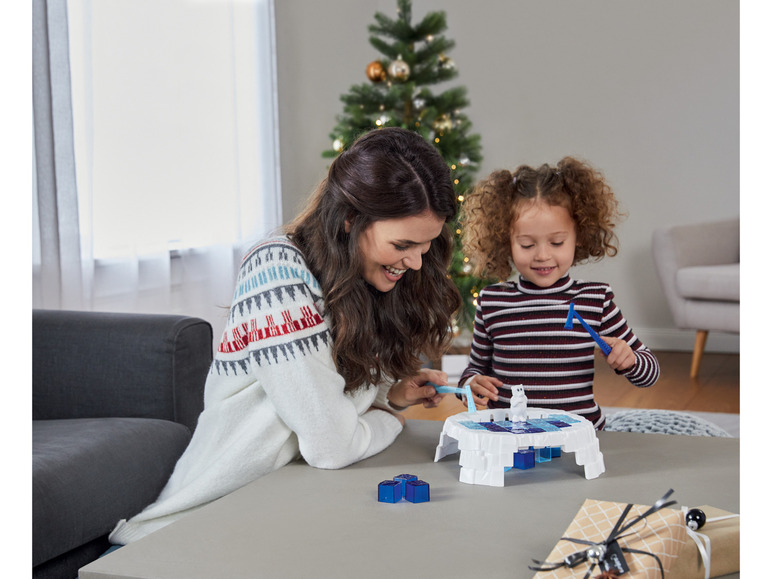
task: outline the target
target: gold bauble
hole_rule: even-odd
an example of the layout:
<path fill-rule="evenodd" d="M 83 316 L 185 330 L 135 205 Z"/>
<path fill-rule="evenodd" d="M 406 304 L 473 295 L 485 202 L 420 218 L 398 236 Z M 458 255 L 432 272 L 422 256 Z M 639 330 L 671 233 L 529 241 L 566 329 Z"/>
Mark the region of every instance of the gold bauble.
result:
<path fill-rule="evenodd" d="M 395 80 L 402 81 L 406 81 L 410 74 L 410 68 L 408 64 L 399 57 L 398 59 L 393 61 L 389 66 L 388 71 L 390 77 Z"/>
<path fill-rule="evenodd" d="M 453 128 L 453 122 L 449 115 L 443 114 L 436 118 L 433 124 L 433 127 L 437 132 L 442 133 L 449 131 Z"/>
<path fill-rule="evenodd" d="M 385 80 L 387 76 L 386 71 L 380 61 L 374 61 L 367 65 L 366 72 L 367 76 L 369 80 L 375 83 L 381 82 Z"/>

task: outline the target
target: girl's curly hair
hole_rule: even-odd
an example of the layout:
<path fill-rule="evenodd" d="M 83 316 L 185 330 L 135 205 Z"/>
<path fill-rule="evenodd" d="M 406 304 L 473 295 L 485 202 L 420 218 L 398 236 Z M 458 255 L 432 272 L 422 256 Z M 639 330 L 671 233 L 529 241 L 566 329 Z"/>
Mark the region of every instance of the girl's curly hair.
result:
<path fill-rule="evenodd" d="M 545 164 L 536 169 L 523 164 L 513 172 L 506 170 L 495 171 L 477 184 L 467 196 L 460 217 L 464 251 L 469 258 L 476 275 L 506 279 L 512 271 L 511 238 L 512 227 L 525 206 L 537 201 L 565 207 L 569 212 L 576 226 L 577 245 L 573 264 L 599 260 L 606 256 L 616 256 L 618 240 L 613 230 L 621 216 L 617 200 L 602 174 L 586 163 L 569 156 L 559 161 L 555 168 Z"/>

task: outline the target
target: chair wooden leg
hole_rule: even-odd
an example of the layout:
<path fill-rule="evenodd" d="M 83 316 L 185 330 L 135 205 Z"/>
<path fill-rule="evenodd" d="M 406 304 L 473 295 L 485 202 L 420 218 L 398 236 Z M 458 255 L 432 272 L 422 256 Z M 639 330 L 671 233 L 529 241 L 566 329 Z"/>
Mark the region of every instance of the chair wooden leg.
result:
<path fill-rule="evenodd" d="M 690 378 L 697 378 L 698 373 L 708 334 L 708 330 L 698 330 L 696 335 L 690 373 Z"/>

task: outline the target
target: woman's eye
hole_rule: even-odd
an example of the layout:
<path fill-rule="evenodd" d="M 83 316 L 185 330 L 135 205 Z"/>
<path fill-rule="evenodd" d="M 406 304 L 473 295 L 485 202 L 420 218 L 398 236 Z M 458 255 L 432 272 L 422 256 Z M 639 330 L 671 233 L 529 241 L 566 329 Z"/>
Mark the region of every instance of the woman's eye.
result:
<path fill-rule="evenodd" d="M 408 248 L 408 246 L 394 244 L 394 246 L 397 250 L 402 251 L 406 251 Z"/>

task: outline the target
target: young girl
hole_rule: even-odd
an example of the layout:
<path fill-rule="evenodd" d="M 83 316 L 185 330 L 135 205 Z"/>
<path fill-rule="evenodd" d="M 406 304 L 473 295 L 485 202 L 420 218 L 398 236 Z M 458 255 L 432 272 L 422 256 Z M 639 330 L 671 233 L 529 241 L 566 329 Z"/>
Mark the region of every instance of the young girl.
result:
<path fill-rule="evenodd" d="M 261 241 L 248 252 L 241 265 L 228 322 L 205 385 L 205 406 L 189 445 L 157 500 L 135 516 L 120 522 L 109 537 L 116 546 L 130 543 L 300 457 L 316 468 L 337 469 L 376 454 L 391 444 L 405 424 L 399 410 L 418 403 L 434 407 L 442 398 L 429 383 L 447 384 L 447 374 L 422 368 L 422 355 L 430 359 L 439 357 L 449 343 L 451 319 L 462 300 L 446 273 L 452 254 L 452 234 L 448 225 L 458 210 L 448 167 L 437 150 L 416 133 L 394 127 L 368 132 L 337 157 L 303 213 L 285 229 L 284 234 Z"/>
<path fill-rule="evenodd" d="M 463 386 L 468 380 L 482 407 L 509 407 L 511 386 L 523 385 L 530 406 L 568 411 L 584 416 L 600 430 L 605 426 L 605 416 L 595 401 L 593 391 L 595 342 L 578 321 L 569 329 L 565 329 L 570 304 L 611 348 L 605 362 L 638 388 L 653 385 L 659 377 L 658 360 L 634 334 L 614 301 L 614 295 L 608 284 L 572 279 L 568 270 L 575 264 L 617 254 L 614 228 L 619 215 L 615 197 L 601 174 L 575 158 L 565 157 L 554 168 L 545 164 L 537 169 L 520 165 L 513 174 L 506 170 L 494 172 L 467 196 L 462 219 L 465 249 L 478 275 L 507 279 L 514 266 L 520 278 L 488 286 L 478 296 L 470 361 L 459 382 Z"/>

